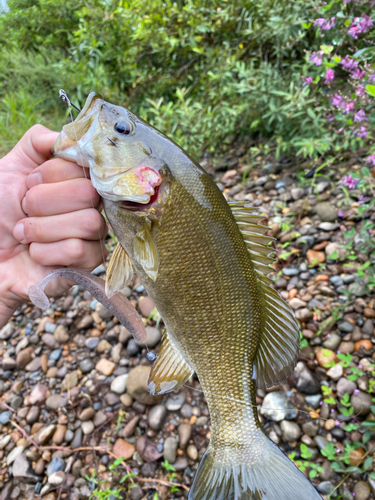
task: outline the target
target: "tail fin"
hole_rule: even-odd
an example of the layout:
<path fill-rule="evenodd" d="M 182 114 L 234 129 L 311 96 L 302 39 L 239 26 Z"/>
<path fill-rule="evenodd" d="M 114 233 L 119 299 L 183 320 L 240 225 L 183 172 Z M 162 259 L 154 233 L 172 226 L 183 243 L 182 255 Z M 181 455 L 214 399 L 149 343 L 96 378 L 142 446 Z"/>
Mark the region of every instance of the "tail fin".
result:
<path fill-rule="evenodd" d="M 210 446 L 203 458 L 198 469 L 187 500 L 323 500 L 309 481 L 287 457 L 283 454 L 280 449 L 260 431 L 250 450 L 231 448 L 216 450 Z"/>

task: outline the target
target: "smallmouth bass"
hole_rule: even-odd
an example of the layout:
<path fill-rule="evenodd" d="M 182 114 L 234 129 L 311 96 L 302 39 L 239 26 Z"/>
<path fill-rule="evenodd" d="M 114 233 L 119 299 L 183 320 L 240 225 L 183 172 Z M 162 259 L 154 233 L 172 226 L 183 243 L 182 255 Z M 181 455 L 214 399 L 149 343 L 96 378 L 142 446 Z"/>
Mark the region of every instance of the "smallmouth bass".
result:
<path fill-rule="evenodd" d="M 227 203 L 221 192 L 202 167 L 175 143 L 125 108 L 106 103 L 98 94 L 91 93 L 76 120 L 64 127 L 53 148 L 54 155 L 90 168 L 92 183 L 102 197 L 106 214 L 118 239 L 118 244 L 111 258 L 106 277 L 106 295 L 112 301 L 136 272 L 163 319 L 165 326 L 161 347 L 151 371 L 149 386 L 151 394 L 163 394 L 181 388 L 195 371 L 205 394 L 211 417 L 211 442 L 197 470 L 188 500 L 317 500 L 321 498 L 309 481 L 264 433 L 258 419 L 256 407 L 256 387 L 265 388 L 285 379 L 294 368 L 299 349 L 299 331 L 293 312 L 273 288 L 268 277 L 271 250 L 266 228 L 257 224 L 261 217 L 243 203 Z"/>

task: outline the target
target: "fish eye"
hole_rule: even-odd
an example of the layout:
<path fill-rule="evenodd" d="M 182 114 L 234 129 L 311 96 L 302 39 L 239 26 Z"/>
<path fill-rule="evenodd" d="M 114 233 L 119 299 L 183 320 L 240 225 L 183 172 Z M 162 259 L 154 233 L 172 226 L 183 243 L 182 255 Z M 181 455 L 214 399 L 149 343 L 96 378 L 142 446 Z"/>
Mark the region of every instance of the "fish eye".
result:
<path fill-rule="evenodd" d="M 123 121 L 119 121 L 114 125 L 114 129 L 119 133 L 124 135 L 128 135 L 132 131 L 132 127 L 130 123 L 128 122 Z"/>

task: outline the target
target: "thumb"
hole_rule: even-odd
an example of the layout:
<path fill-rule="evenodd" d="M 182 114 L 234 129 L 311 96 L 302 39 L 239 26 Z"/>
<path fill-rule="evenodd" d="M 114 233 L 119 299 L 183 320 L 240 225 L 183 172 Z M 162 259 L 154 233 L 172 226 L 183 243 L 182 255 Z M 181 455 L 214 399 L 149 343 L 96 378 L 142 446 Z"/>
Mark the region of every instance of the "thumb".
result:
<path fill-rule="evenodd" d="M 52 157 L 51 149 L 55 141 L 58 136 L 58 132 L 52 131 L 42 125 L 37 124 L 30 128 L 24 135 L 16 145 L 11 152 L 23 157 L 25 156 L 35 164 L 34 169 Z"/>

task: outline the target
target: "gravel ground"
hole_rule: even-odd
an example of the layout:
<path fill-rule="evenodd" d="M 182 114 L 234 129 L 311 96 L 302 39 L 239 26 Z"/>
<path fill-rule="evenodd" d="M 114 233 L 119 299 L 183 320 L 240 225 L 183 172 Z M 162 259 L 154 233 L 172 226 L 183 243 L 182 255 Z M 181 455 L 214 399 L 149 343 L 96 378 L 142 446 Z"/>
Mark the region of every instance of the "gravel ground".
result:
<path fill-rule="evenodd" d="M 125 487 L 121 497 L 133 500 L 161 498 L 185 498 L 196 469 L 210 439 L 210 418 L 198 380 L 194 378 L 185 388 L 169 396 L 154 398 L 148 394 L 146 384 L 151 365 L 146 359 L 147 349 L 158 352 L 162 325 L 149 318 L 155 307 L 136 277 L 125 293 L 144 318 L 149 335 L 147 345 L 138 345 L 117 320 L 86 291 L 76 285 L 64 296 L 53 301 L 50 309 L 44 312 L 29 304 L 22 306 L 0 333 L 0 500 L 24 498 L 87 500 L 101 479 L 103 489 Z M 358 262 L 345 260 L 346 250 L 340 247 L 344 231 L 353 227 L 359 233 L 361 222 L 356 211 L 358 204 L 355 189 L 346 207 L 340 181 L 343 173 L 358 168 L 363 160 L 359 157 L 332 167 L 302 186 L 291 163 L 260 160 L 244 183 L 242 177 L 247 160 L 240 149 L 228 161 L 202 162 L 229 200 L 247 200 L 268 218 L 267 223 L 278 240 L 277 254 L 287 260 L 278 259 L 275 286 L 295 311 L 303 336 L 301 353 L 296 369 L 288 381 L 266 391 L 258 390 L 257 401 L 266 433 L 309 474 L 318 466 L 317 475 L 311 479 L 324 498 L 337 486 L 331 497 L 362 500 L 375 497 L 375 481 L 369 473 L 375 470 L 372 459 L 375 442 L 375 428 L 361 422 L 375 422 L 375 382 L 374 297 L 364 294 L 354 275 Z M 125 457 L 126 465 L 136 474 L 119 486 L 119 479 L 126 474 L 124 464 L 111 468 L 114 457 Z M 345 456 L 348 470 L 341 472 L 333 465 Z M 106 268 L 103 264 L 94 273 L 104 276 Z M 348 290 L 358 294 L 356 299 L 348 300 Z M 358 261 L 365 262 L 367 256 L 359 254 Z M 178 491 L 171 487 L 171 481 L 179 484 Z M 365 216 L 375 221 L 375 212 Z M 346 214 L 338 217 L 338 206 Z M 331 260 L 338 253 L 343 260 Z"/>

